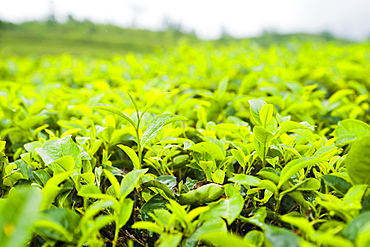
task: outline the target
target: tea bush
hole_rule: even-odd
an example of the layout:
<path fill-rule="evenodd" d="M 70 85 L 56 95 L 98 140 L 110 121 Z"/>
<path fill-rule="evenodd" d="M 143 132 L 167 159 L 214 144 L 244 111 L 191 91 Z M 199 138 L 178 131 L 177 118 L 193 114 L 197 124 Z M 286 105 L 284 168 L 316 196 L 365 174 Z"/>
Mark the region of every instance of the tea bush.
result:
<path fill-rule="evenodd" d="M 266 49 L 247 43 L 226 47 L 184 46 L 147 55 L 130 54 L 110 59 L 78 58 L 67 55 L 38 57 L 3 57 L 0 61 L 0 213 L 0 246 L 277 246 L 370 246 L 370 156 L 369 95 L 370 44 L 337 45 L 333 43 L 305 44 L 292 42 Z"/>

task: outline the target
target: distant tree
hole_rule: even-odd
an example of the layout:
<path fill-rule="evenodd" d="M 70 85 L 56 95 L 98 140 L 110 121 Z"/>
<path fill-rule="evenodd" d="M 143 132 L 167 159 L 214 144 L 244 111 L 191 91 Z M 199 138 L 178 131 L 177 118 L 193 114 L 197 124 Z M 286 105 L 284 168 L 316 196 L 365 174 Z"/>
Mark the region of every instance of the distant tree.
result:
<path fill-rule="evenodd" d="M 220 40 L 227 40 L 233 38 L 232 35 L 230 35 L 226 27 L 224 25 L 223 27 L 222 25 L 221 30 Z"/>

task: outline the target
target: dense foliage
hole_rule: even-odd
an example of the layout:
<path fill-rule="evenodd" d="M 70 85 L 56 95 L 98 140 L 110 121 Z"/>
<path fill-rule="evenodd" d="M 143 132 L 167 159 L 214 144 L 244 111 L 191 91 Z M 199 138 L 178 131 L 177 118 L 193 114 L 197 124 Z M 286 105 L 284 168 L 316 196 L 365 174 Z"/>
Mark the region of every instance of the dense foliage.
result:
<path fill-rule="evenodd" d="M 369 94 L 370 48 L 368 44 L 347 45 L 290 43 L 265 49 L 246 43 L 222 48 L 185 46 L 144 56 L 130 54 L 108 60 L 80 58 L 64 55 L 57 57 L 3 57 L 0 61 L 0 242 L 2 246 L 172 246 L 370 246 L 370 157 Z"/>

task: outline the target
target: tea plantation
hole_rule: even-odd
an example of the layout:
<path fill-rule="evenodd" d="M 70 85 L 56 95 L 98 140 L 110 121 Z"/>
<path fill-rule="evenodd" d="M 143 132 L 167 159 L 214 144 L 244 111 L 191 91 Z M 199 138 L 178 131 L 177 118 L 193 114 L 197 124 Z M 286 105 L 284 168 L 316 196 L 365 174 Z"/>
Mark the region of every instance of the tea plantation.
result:
<path fill-rule="evenodd" d="M 3 54 L 0 61 L 0 247 L 30 246 L 157 246 L 170 247 L 221 246 L 282 247 L 315 246 L 370 247 L 370 43 L 352 44 L 290 42 L 266 48 L 246 42 L 227 46 L 185 45 L 144 55 L 131 53 L 106 59 L 75 57 L 69 55 L 13 57 Z"/>

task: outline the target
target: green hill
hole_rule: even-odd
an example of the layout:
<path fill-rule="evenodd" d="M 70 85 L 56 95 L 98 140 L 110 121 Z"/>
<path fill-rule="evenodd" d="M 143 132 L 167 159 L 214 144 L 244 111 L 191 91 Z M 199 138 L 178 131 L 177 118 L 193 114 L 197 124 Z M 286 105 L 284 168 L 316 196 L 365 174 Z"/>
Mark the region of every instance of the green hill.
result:
<path fill-rule="evenodd" d="M 269 46 L 284 43 L 292 40 L 296 40 L 302 42 L 321 42 L 334 41 L 340 44 L 346 44 L 350 41 L 340 40 L 327 33 L 316 35 L 299 33 L 293 34 L 288 34 L 266 33 L 258 37 L 243 39 L 238 39 L 228 36 L 224 36 L 218 40 L 210 41 L 205 41 L 198 38 L 193 33 L 185 33 L 175 26 L 171 26 L 165 31 L 153 31 L 137 29 L 124 28 L 107 24 L 98 24 L 87 21 L 77 21 L 71 18 L 65 23 L 60 23 L 48 21 L 40 22 L 27 22 L 20 24 L 16 24 L 0 21 L 0 52 L 7 55 L 44 55 L 49 54 L 56 55 L 64 53 L 69 53 L 75 55 L 83 55 L 105 57 L 124 54 L 128 52 L 142 53 L 143 54 L 153 52 L 160 47 L 168 48 L 176 46 L 181 42 L 185 42 L 189 44 L 210 43 L 212 45 L 225 45 L 246 40 L 257 44 L 260 46 Z"/>

